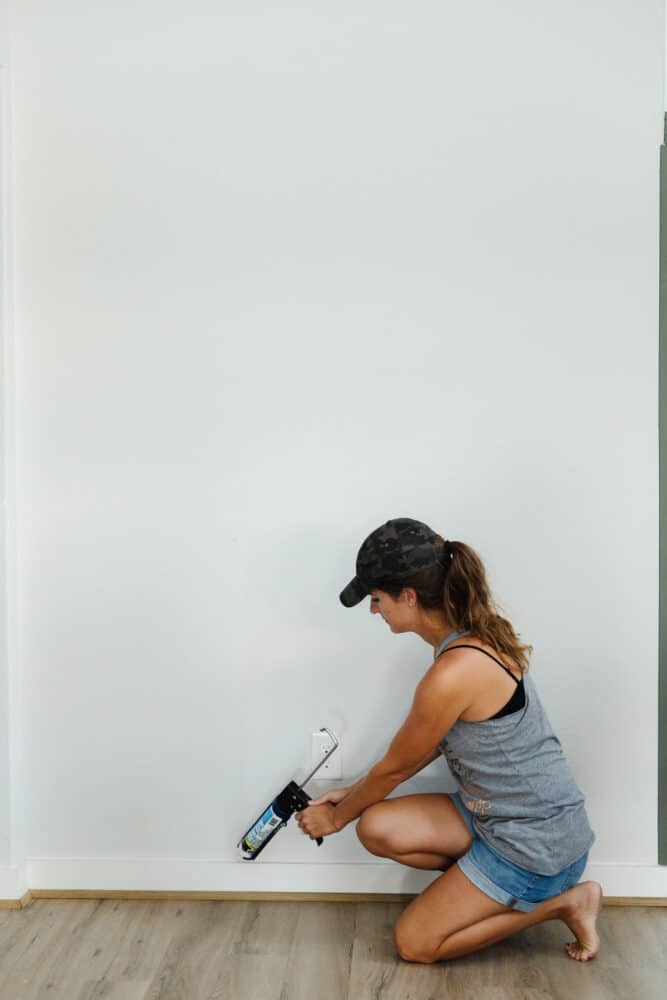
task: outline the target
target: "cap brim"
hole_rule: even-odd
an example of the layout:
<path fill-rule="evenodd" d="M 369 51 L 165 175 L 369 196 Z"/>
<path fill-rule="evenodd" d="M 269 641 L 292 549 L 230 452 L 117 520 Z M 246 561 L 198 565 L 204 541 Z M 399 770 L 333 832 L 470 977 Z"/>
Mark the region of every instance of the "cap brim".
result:
<path fill-rule="evenodd" d="M 341 603 L 346 607 L 353 607 L 362 601 L 371 592 L 357 576 L 355 576 L 339 595 Z"/>

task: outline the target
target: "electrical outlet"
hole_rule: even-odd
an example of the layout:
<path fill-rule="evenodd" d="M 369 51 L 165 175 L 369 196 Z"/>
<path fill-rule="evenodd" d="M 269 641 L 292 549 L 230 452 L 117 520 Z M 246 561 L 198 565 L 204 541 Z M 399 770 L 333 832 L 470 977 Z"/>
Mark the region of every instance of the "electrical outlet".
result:
<path fill-rule="evenodd" d="M 341 748 L 340 743 L 333 753 L 322 765 L 313 777 L 311 781 L 340 779 L 342 775 L 341 758 Z M 312 766 L 320 762 L 333 745 L 332 741 L 327 732 L 312 732 L 312 748 L 311 752 Z"/>

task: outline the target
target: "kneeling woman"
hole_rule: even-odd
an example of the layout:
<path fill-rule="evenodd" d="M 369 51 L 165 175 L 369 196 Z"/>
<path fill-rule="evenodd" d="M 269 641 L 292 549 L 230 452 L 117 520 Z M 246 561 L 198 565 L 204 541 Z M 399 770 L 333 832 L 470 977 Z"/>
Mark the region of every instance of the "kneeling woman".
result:
<path fill-rule="evenodd" d="M 351 607 L 370 595 L 370 612 L 381 616 L 394 633 L 415 632 L 434 649 L 434 661 L 416 688 L 410 713 L 383 758 L 356 785 L 327 792 L 296 816 L 302 831 L 313 838 L 338 832 L 358 816 L 357 835 L 371 853 L 415 867 L 445 872 L 408 905 L 395 926 L 394 937 L 398 953 L 407 960 L 427 963 L 468 954 L 541 922 L 558 918 L 565 922 L 577 939 L 564 946 L 570 958 L 584 961 L 594 958 L 600 946 L 595 924 L 602 905 L 602 888 L 596 881 L 580 882 L 595 835 L 589 824 L 584 801 L 527 670 L 531 646 L 522 645 L 509 622 L 500 616 L 490 595 L 483 566 L 475 551 L 461 542 L 446 541 L 422 522 L 400 517 L 386 522 L 367 537 L 357 555 L 356 575 L 339 596 L 344 606 Z M 457 792 L 385 798 L 400 784 L 443 754 L 457 785 Z"/>

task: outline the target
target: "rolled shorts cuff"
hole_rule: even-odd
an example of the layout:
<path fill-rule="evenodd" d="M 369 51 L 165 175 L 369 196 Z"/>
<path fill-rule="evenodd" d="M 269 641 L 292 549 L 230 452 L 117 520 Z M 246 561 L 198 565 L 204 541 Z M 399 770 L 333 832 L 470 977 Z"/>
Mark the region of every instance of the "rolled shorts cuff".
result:
<path fill-rule="evenodd" d="M 523 912 L 529 912 L 541 904 L 541 902 L 531 902 L 518 899 L 491 881 L 479 867 L 475 864 L 470 855 L 466 854 L 456 862 L 458 866 L 473 884 L 487 895 L 499 903 L 512 909 Z"/>

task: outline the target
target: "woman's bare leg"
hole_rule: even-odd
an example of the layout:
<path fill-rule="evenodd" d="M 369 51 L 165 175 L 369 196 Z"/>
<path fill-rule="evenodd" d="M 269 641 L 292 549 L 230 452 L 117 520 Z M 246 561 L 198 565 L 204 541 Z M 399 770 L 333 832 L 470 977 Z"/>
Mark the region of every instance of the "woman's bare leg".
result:
<path fill-rule="evenodd" d="M 444 872 L 463 854 L 469 849 L 472 838 L 449 794 L 427 793 L 387 799 L 372 805 L 363 812 L 356 827 L 357 836 L 369 852 L 377 856 L 390 858 L 410 867 Z"/>
<path fill-rule="evenodd" d="M 445 855 L 427 852 L 414 852 L 405 854 L 395 854 L 383 853 L 379 855 L 406 865 L 410 867 L 428 870 L 435 870 L 446 871 L 456 860 Z"/>
<path fill-rule="evenodd" d="M 600 944 L 596 926 L 597 918 L 602 905 L 602 888 L 597 882 L 589 881 L 577 885 L 564 893 L 545 901 L 528 913 L 518 911 L 491 916 L 453 934 L 444 941 L 436 959 L 455 958 L 494 944 L 520 931 L 549 920 L 561 919 L 575 935 L 576 940 L 563 946 L 569 957 L 579 961 L 588 961 L 597 955 Z"/>
<path fill-rule="evenodd" d="M 357 825 L 357 836 L 370 853 L 416 868 L 444 872 L 406 909 L 401 921 L 408 952 L 414 951 L 427 961 L 459 956 L 494 943 L 527 927 L 552 919 L 561 919 L 577 937 L 565 947 L 569 956 L 582 962 L 594 958 L 599 948 L 596 921 L 602 905 L 602 889 L 597 882 L 581 883 L 559 896 L 546 901 L 527 914 L 497 904 L 470 882 L 455 863 L 469 848 L 472 839 L 449 795 L 425 794 L 385 800 L 366 809 Z M 443 917 L 442 935 L 424 948 L 426 938 L 432 937 L 434 914 Z M 406 921 L 420 909 L 425 911 L 416 926 L 405 935 Z M 451 851 L 410 850 L 414 845 L 447 846 Z M 468 896 L 468 918 L 462 925 L 461 916 Z"/>
<path fill-rule="evenodd" d="M 568 943 L 564 948 L 570 958 L 580 961 L 588 961 L 596 956 L 600 944 L 596 926 L 598 916 L 602 906 L 602 890 L 598 883 L 589 881 L 578 885 L 558 896 L 545 901 L 528 913 L 516 911 L 491 916 L 459 931 L 447 938 L 434 960 L 458 957 L 491 945 L 529 927 L 554 919 L 561 919 L 575 936 L 575 940 Z M 457 861 L 444 855 L 426 852 L 403 854 L 379 854 L 414 868 L 445 871 Z"/>

